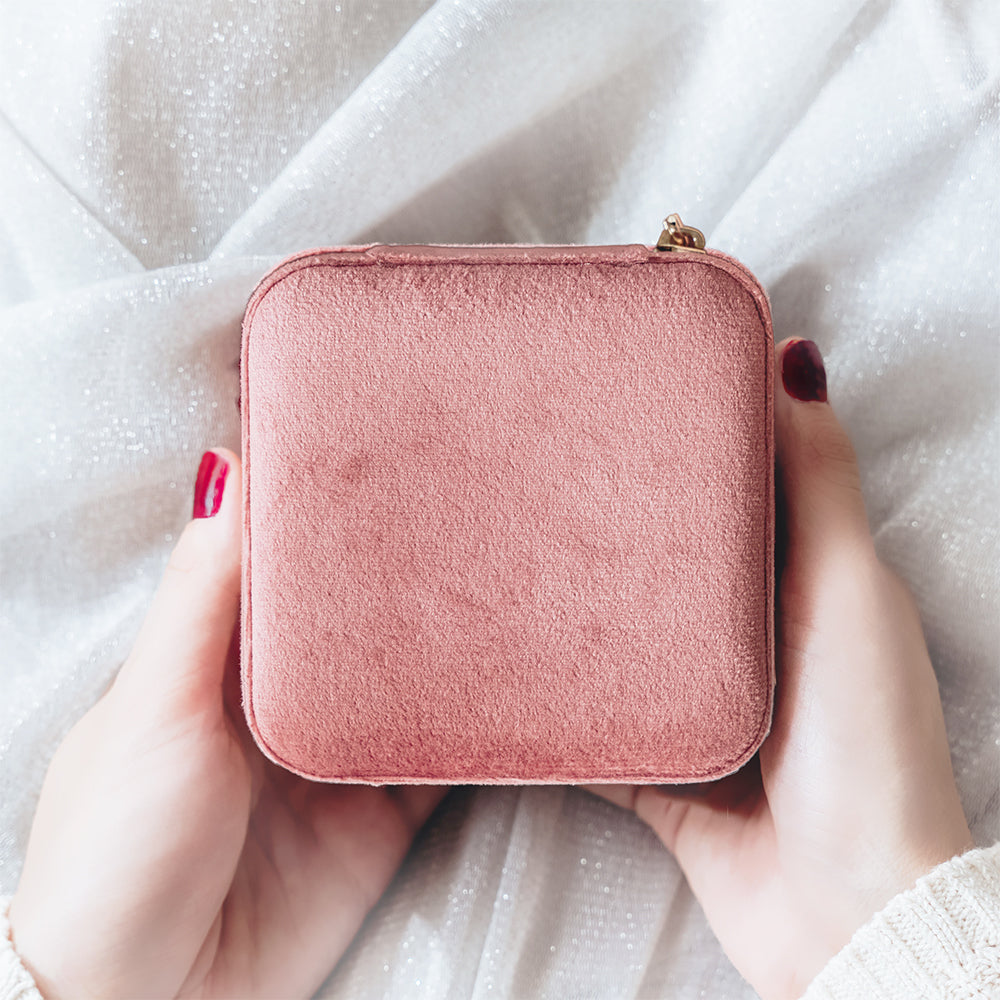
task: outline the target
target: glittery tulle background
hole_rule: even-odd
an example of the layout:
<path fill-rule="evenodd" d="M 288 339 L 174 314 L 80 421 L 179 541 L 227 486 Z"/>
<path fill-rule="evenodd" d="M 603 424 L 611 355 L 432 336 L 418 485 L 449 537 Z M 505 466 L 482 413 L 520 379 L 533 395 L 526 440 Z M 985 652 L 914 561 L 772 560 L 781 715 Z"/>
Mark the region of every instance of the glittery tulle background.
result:
<path fill-rule="evenodd" d="M 0 559 L 0 891 L 14 889 L 45 764 L 65 731 L 98 695 L 127 653 L 175 539 L 187 519 L 198 456 L 213 443 L 239 449 L 237 398 L 240 316 L 256 280 L 285 254 L 316 245 L 381 242 L 654 243 L 665 215 L 673 210 L 755 271 L 771 295 L 776 333 L 814 338 L 827 360 L 831 396 L 858 449 L 878 552 L 912 584 L 942 689 L 960 792 L 979 844 L 1000 837 L 1000 582 L 998 489 L 1000 24 L 993 3 L 720 4 L 549 2 L 125 2 L 50 0 L 33 5 L 4 3 L 0 23 Z M 719 948 L 671 859 L 639 822 L 577 788 L 532 787 L 455 790 L 323 992 L 326 997 L 752 997 Z"/>

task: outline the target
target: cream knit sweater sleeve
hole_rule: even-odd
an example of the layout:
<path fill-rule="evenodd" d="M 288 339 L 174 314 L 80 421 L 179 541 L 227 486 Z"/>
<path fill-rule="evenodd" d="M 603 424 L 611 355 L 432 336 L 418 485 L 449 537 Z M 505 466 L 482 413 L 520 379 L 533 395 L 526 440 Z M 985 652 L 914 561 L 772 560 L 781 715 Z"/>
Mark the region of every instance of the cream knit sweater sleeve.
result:
<path fill-rule="evenodd" d="M 829 962 L 808 989 L 802 1000 L 978 1000 L 1000 999 L 1000 841 L 991 847 L 972 850 L 940 865 L 919 880 L 913 888 L 896 896 L 853 936 L 849 944 Z M 0 1000 L 44 1000 L 13 949 L 7 917 L 10 897 L 0 897 Z"/>

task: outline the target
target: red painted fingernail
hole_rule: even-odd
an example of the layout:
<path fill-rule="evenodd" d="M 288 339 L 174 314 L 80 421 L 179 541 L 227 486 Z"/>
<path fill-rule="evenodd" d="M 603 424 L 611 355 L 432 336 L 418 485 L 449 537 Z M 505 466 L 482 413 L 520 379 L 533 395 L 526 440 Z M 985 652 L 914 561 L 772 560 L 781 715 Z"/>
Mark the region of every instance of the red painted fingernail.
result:
<path fill-rule="evenodd" d="M 217 514 L 221 506 L 229 464 L 224 458 L 211 451 L 207 451 L 202 455 L 195 486 L 192 518 L 202 518 L 211 517 Z"/>
<path fill-rule="evenodd" d="M 827 401 L 827 391 L 825 367 L 819 349 L 812 340 L 798 339 L 787 345 L 782 355 L 781 365 L 783 386 L 788 394 L 794 398 L 803 401 Z"/>

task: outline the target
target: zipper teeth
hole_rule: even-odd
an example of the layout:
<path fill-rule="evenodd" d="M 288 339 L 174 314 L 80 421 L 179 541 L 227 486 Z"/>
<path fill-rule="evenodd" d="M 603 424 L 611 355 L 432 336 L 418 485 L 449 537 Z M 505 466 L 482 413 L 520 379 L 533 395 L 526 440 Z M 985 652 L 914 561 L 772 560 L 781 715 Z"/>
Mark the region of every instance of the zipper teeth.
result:
<path fill-rule="evenodd" d="M 734 257 L 722 251 L 714 249 L 706 248 L 705 253 L 710 256 L 728 263 L 740 270 L 745 277 L 763 290 L 760 281 L 757 277 L 749 268 L 749 267 Z"/>
<path fill-rule="evenodd" d="M 647 251 L 662 256 L 666 254 L 716 259 L 735 267 L 747 280 L 764 292 L 759 280 L 745 264 L 722 251 L 708 247 L 701 250 L 679 247 L 668 251 L 660 250 L 654 245 L 632 243 L 601 245 L 608 249 L 640 246 Z M 283 259 L 261 278 L 250 297 L 251 302 L 260 289 L 274 277 L 275 272 L 304 259 L 323 254 L 362 253 L 377 247 L 394 245 L 375 242 L 367 244 L 315 247 L 300 251 Z M 399 246 L 426 246 L 460 250 L 473 248 L 490 249 L 519 248 L 539 250 L 575 250 L 583 248 L 592 248 L 595 244 L 543 244 L 525 243 L 447 244 L 395 244 Z"/>

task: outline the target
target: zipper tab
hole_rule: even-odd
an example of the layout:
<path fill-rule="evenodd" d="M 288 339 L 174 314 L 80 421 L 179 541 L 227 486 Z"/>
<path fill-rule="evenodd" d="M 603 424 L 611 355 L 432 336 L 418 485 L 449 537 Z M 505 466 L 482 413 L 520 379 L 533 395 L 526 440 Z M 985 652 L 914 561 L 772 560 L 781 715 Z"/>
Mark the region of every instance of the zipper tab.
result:
<path fill-rule="evenodd" d="M 705 238 L 703 233 L 697 229 L 683 224 L 678 214 L 672 213 L 663 222 L 663 229 L 657 242 L 655 250 L 670 251 L 684 250 L 705 253 Z"/>

